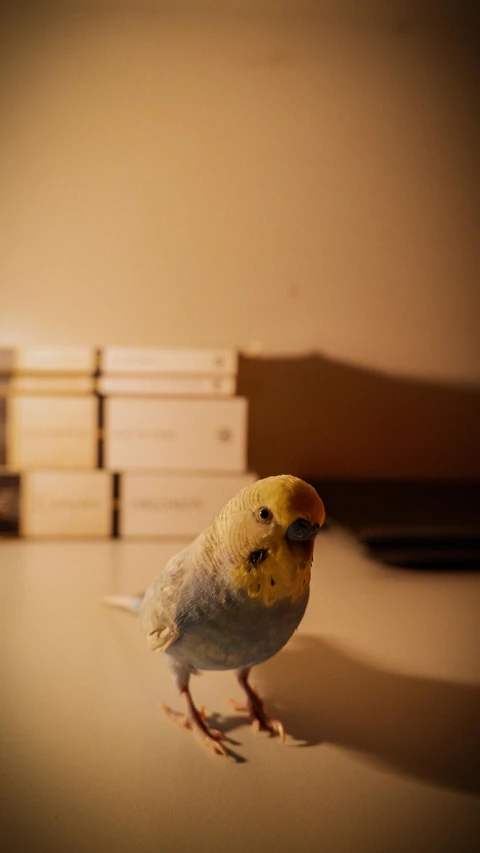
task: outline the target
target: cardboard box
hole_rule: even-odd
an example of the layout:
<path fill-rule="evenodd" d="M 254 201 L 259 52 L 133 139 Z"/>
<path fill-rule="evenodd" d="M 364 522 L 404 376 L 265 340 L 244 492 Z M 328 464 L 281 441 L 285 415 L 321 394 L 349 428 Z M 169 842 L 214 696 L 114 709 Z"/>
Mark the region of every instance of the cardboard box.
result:
<path fill-rule="evenodd" d="M 124 347 L 106 347 L 100 351 L 100 365 L 102 373 L 115 374 L 127 374 L 150 375 L 154 374 L 229 375 L 236 374 L 238 367 L 238 352 L 232 349 L 218 348 L 184 348 L 180 347 L 164 348 Z"/>
<path fill-rule="evenodd" d="M 165 475 L 153 473 L 126 472 L 120 475 L 118 531 L 120 536 L 126 538 L 184 537 L 193 538 L 210 524 L 228 500 L 243 488 L 258 479 L 255 474 L 225 475 L 207 475 L 177 474 Z"/>
<path fill-rule="evenodd" d="M 233 396 L 236 391 L 236 379 L 232 376 L 155 376 L 149 377 L 109 375 L 98 377 L 96 388 L 98 393 L 105 396 L 163 396 L 184 397 Z"/>
<path fill-rule="evenodd" d="M 80 374 L 91 375 L 95 372 L 97 363 L 97 352 L 92 348 L 80 346 L 26 346 L 22 347 L 0 347 L 0 373 L 13 373 L 42 374 L 46 373 L 61 374 Z"/>
<path fill-rule="evenodd" d="M 93 396 L 12 396 L 3 401 L 6 406 L 6 429 L 7 433 L 6 450 L 7 465 L 11 469 L 18 471 L 35 468 L 93 468 L 97 467 L 98 445 L 98 399 Z"/>
<path fill-rule="evenodd" d="M 104 467 L 116 471 L 153 469 L 203 471 L 245 472 L 246 467 L 247 423 L 247 399 L 238 397 L 222 400 L 218 399 L 200 400 L 107 397 L 104 402 Z"/>
<path fill-rule="evenodd" d="M 113 519 L 113 492 L 112 475 L 104 471 L 34 471 L 22 474 L 21 499 L 21 535 L 30 538 L 106 538 L 111 536 Z"/>

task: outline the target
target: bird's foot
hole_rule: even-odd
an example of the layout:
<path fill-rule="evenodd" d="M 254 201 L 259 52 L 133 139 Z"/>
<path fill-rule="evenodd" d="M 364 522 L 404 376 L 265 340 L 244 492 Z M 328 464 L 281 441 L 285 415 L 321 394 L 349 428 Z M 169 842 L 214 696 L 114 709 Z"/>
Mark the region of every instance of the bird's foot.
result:
<path fill-rule="evenodd" d="M 279 735 L 283 743 L 285 740 L 285 729 L 282 722 L 279 720 L 268 716 L 265 710 L 263 701 L 255 690 L 249 685 L 244 685 L 247 695 L 247 703 L 240 703 L 230 698 L 230 704 L 236 712 L 243 713 L 248 713 L 252 724 L 252 727 L 256 733 L 263 731 L 268 731 L 272 736 Z"/>
<path fill-rule="evenodd" d="M 205 748 L 214 753 L 228 757 L 230 754 L 221 741 L 228 739 L 225 733 L 218 730 L 209 728 L 205 721 L 205 711 L 202 707 L 200 711 L 194 707 L 189 706 L 184 714 L 174 711 L 170 708 L 162 703 L 161 706 L 166 716 L 182 728 L 192 731 L 197 737 Z"/>

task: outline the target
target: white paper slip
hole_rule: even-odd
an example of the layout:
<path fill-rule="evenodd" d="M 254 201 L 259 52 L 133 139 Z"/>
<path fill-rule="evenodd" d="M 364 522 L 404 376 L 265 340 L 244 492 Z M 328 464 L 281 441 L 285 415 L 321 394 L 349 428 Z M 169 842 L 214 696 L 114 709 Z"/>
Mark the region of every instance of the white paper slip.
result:
<path fill-rule="evenodd" d="M 78 346 L 25 346 L 21 347 L 0 347 L 0 373 L 42 374 L 46 373 L 61 374 L 78 374 L 91 375 L 95 372 L 97 361 L 97 353 L 93 348 Z"/>
<path fill-rule="evenodd" d="M 105 538 L 111 536 L 113 516 L 112 489 L 112 475 L 104 471 L 41 471 L 29 472 L 22 475 L 21 492 L 21 535 L 30 538 Z"/>
<path fill-rule="evenodd" d="M 17 395 L 6 398 L 7 422 L 6 454 L 8 468 L 20 471 L 33 468 L 95 468 L 97 464 L 98 448 L 98 399 L 93 396 L 30 396 Z"/>
<path fill-rule="evenodd" d="M 219 375 L 236 375 L 238 364 L 238 353 L 235 349 L 215 348 L 184 348 L 180 347 L 164 348 L 120 347 L 104 347 L 100 353 L 100 365 L 102 373 L 150 375 L 154 374 Z"/>
<path fill-rule="evenodd" d="M 145 377 L 108 375 L 99 377 L 97 381 L 97 392 L 105 396 L 164 396 L 183 397 L 234 396 L 236 389 L 236 379 L 232 376 L 159 376 Z"/>
<path fill-rule="evenodd" d="M 224 399 L 179 399 L 107 397 L 104 402 L 104 466 L 114 471 L 156 469 L 173 470 L 244 472 L 246 468 L 247 430 L 247 399 L 239 397 Z"/>
<path fill-rule="evenodd" d="M 0 377 L 0 395 L 15 394 L 44 395 L 68 395 L 93 394 L 95 390 L 95 380 L 93 376 L 72 375 L 57 376 L 44 374 L 46 375 L 17 375 L 6 377 Z"/>
<path fill-rule="evenodd" d="M 228 500 L 243 488 L 258 479 L 255 474 L 225 475 L 212 475 L 176 474 L 166 475 L 151 473 L 126 472 L 120 475 L 119 500 L 119 520 L 118 529 L 120 537 L 147 538 L 177 536 L 194 537 L 210 524 Z"/>

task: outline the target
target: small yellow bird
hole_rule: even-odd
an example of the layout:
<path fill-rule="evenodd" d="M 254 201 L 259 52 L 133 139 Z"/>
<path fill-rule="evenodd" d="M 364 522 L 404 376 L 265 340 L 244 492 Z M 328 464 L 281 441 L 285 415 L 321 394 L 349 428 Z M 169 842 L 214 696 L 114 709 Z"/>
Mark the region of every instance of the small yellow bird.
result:
<path fill-rule="evenodd" d="M 107 604 L 139 612 L 150 648 L 165 653 L 179 690 L 186 700 L 186 713 L 181 715 L 164 706 L 166 714 L 180 725 L 195 732 L 206 747 L 219 754 L 229 755 L 222 741 L 227 738 L 223 733 L 209 728 L 203 715 L 194 704 L 189 687 L 190 675 L 205 670 L 236 670 L 238 682 L 246 693 L 246 706 L 233 703 L 236 710 L 247 711 L 255 728 L 286 737 L 282 723 L 268 716 L 261 699 L 248 680 L 251 668 L 271 658 L 287 643 L 302 619 L 308 602 L 314 540 L 325 518 L 323 503 L 314 488 L 302 480 L 290 475 L 280 475 L 259 480 L 243 489 L 227 503 L 212 523 L 187 547 L 172 558 L 141 599 L 132 599 L 122 596 L 111 596 L 104 600 Z"/>

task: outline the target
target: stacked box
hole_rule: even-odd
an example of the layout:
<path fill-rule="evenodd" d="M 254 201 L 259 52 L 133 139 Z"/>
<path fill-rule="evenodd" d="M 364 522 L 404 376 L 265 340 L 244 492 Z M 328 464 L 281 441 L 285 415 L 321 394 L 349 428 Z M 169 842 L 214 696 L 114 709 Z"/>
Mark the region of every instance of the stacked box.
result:
<path fill-rule="evenodd" d="M 112 534 L 113 524 L 113 510 L 112 505 L 113 483 L 112 475 L 105 471 L 47 471 L 37 470 L 19 473 L 6 472 L 0 474 L 0 531 L 1 535 L 16 536 L 21 535 L 28 538 L 106 538 Z"/>
<path fill-rule="evenodd" d="M 97 379 L 96 388 L 98 393 L 104 396 L 174 397 L 221 397 L 232 396 L 236 390 L 236 377 L 223 376 L 113 376 L 101 376 Z"/>
<path fill-rule="evenodd" d="M 4 437 L 3 457 L 8 468 L 18 471 L 47 468 L 75 469 L 80 468 L 92 469 L 97 466 L 98 422 L 98 400 L 94 395 L 76 396 L 48 396 L 14 395 L 2 400 L 0 415 L 3 422 L 0 431 Z"/>
<path fill-rule="evenodd" d="M 97 367 L 97 352 L 92 348 L 76 346 L 0 348 L 0 464 L 3 468 L 0 478 L 0 531 L 5 534 L 32 537 L 94 537 L 111 535 L 112 522 L 111 475 L 97 470 L 98 454 L 99 401 L 95 391 L 95 374 Z"/>
<path fill-rule="evenodd" d="M 25 536 L 33 538 L 108 538 L 112 533 L 113 516 L 112 505 L 113 488 L 112 475 L 102 470 L 94 471 L 31 471 L 22 475 L 21 486 L 21 533 Z"/>
<path fill-rule="evenodd" d="M 210 522 L 229 498 L 256 478 L 247 472 L 247 399 L 235 396 L 238 359 L 237 351 L 225 349 L 151 349 L 110 347 L 100 354 L 101 373 L 96 388 L 103 396 L 103 463 L 108 470 L 119 472 L 117 530 L 121 537 L 146 538 L 164 536 L 194 537 Z"/>
<path fill-rule="evenodd" d="M 107 469 L 115 471 L 136 470 L 160 470 L 245 472 L 246 461 L 247 401 L 239 397 L 223 400 L 149 399 L 115 398 L 105 399 L 104 416 L 104 464 Z"/>
<path fill-rule="evenodd" d="M 238 368 L 238 354 L 234 349 L 190 348 L 181 347 L 163 348 L 129 347 L 106 347 L 100 351 L 100 370 L 102 375 L 143 376 L 236 376 Z"/>
<path fill-rule="evenodd" d="M 105 347 L 98 353 L 89 347 L 43 347 L 0 348 L 0 533 L 38 538 L 107 537 L 114 532 L 123 537 L 146 538 L 165 536 L 193 537 L 210 522 L 230 497 L 257 478 L 247 471 L 247 399 L 235 396 L 239 354 L 231 349 Z"/>
<path fill-rule="evenodd" d="M 227 501 L 243 488 L 256 480 L 254 474 L 219 475 L 161 474 L 153 472 L 129 472 L 120 475 L 118 529 L 119 535 L 126 538 L 185 537 L 193 537 L 208 525 Z"/>

